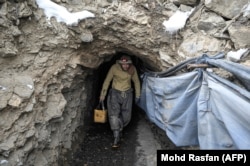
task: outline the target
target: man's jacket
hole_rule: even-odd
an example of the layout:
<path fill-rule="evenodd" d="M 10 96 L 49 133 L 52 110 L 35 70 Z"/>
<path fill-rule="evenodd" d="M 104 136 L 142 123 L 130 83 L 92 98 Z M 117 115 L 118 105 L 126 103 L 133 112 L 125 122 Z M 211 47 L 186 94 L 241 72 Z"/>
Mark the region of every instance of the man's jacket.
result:
<path fill-rule="evenodd" d="M 134 70 L 130 75 L 129 72 L 123 70 L 120 64 L 117 63 L 112 66 L 111 67 L 107 75 L 102 88 L 101 95 L 102 96 L 106 96 L 111 80 L 112 82 L 112 88 L 121 91 L 126 91 L 130 89 L 131 87 L 131 80 L 133 81 L 135 89 L 135 94 L 136 98 L 139 98 L 140 96 L 140 83 L 136 68 L 132 65 L 129 67 Z"/>

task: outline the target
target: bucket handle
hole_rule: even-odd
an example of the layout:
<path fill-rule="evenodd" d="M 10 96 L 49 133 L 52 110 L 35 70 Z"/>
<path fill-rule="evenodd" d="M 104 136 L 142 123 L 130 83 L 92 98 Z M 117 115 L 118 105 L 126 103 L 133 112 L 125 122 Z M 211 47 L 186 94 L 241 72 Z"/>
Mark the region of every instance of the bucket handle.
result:
<path fill-rule="evenodd" d="M 97 107 L 98 108 L 100 108 L 104 111 L 105 110 L 104 101 L 100 101 Z"/>

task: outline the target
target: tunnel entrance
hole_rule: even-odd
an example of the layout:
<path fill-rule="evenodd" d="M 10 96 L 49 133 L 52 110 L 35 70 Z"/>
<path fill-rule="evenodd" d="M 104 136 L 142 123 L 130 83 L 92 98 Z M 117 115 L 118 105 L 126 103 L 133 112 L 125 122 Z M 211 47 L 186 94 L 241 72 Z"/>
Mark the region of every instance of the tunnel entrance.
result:
<path fill-rule="evenodd" d="M 137 105 L 133 105 L 132 117 L 128 126 L 124 128 L 123 139 L 121 143 L 121 147 L 115 151 L 111 147 L 113 140 L 113 135 L 108 122 L 104 124 L 93 123 L 93 111 L 99 102 L 99 97 L 103 82 L 110 68 L 124 53 L 121 52 L 114 55 L 107 61 L 100 65 L 97 70 L 92 70 L 81 67 L 84 73 L 89 73 L 85 77 L 78 75 L 75 79 L 75 85 L 78 86 L 83 85 L 83 79 L 86 81 L 84 91 L 87 95 L 86 103 L 79 104 L 82 111 L 82 123 L 75 133 L 76 137 L 72 145 L 72 150 L 65 155 L 59 162 L 59 165 L 68 166 L 76 166 L 80 165 L 89 166 L 94 166 L 98 165 L 109 166 L 116 165 L 125 166 L 130 165 L 132 166 L 139 162 L 143 162 L 144 153 L 138 152 L 138 146 L 140 146 L 137 140 L 138 140 L 139 124 L 144 123 L 143 128 L 161 137 L 155 137 L 154 139 L 159 142 L 158 138 L 162 137 L 165 143 L 166 139 L 166 134 L 153 124 L 148 121 L 144 112 Z M 142 74 L 143 70 L 145 67 L 142 61 L 137 57 L 129 54 L 137 70 L 139 75 Z M 64 90 L 64 95 L 69 96 L 71 90 Z M 173 144 L 168 140 L 167 146 L 173 148 Z M 79 87 L 75 89 L 76 94 L 81 88 Z M 107 109 L 106 98 L 105 100 L 105 106 Z M 142 159 L 138 162 L 138 157 Z M 77 98 L 83 98 L 78 95 Z M 158 148 L 162 148 L 161 144 Z M 153 153 L 156 154 L 156 149 Z M 65 97 L 68 101 L 67 97 Z"/>
<path fill-rule="evenodd" d="M 116 63 L 116 61 L 120 59 L 122 57 L 120 56 L 126 55 L 131 57 L 133 64 L 136 68 L 138 73 L 138 76 L 143 73 L 144 67 L 145 69 L 143 62 L 137 57 L 136 56 L 121 52 L 118 52 L 117 54 L 113 56 L 107 61 L 101 64 L 98 68 L 98 69 L 93 72 L 94 77 L 93 80 L 94 84 L 95 82 L 94 89 L 96 90 L 95 93 L 95 99 L 96 99 L 94 104 L 97 105 L 98 103 L 100 92 L 102 88 L 102 86 L 108 72 L 112 65 Z M 105 107 L 107 102 L 107 97 L 105 100 Z M 134 85 L 132 84 L 133 89 L 134 89 Z M 111 84 L 109 87 L 110 90 L 111 86 Z M 140 81 L 141 83 L 141 80 Z"/>

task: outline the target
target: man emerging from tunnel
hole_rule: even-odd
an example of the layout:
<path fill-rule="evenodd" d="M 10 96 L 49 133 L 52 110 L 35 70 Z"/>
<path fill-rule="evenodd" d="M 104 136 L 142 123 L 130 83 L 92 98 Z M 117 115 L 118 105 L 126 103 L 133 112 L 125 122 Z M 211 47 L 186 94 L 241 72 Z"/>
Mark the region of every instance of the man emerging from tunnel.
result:
<path fill-rule="evenodd" d="M 107 102 L 109 120 L 110 126 L 114 136 L 114 141 L 112 147 L 115 148 L 119 147 L 119 143 L 123 128 L 128 125 L 131 119 L 133 97 L 132 80 L 135 88 L 135 102 L 138 102 L 140 97 L 140 83 L 137 71 L 135 67 L 132 63 L 132 61 L 129 56 L 123 56 L 110 68 L 103 85 L 100 97 L 100 101 L 104 100 L 111 81 L 112 81 L 112 87 L 109 91 Z"/>

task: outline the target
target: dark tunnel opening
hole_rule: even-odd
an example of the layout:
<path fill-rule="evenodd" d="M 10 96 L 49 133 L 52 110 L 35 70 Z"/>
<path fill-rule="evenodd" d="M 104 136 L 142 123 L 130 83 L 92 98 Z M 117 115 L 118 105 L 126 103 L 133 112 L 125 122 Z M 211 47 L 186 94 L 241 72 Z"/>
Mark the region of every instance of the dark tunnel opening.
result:
<path fill-rule="evenodd" d="M 113 139 L 113 134 L 110 128 L 109 123 L 109 119 L 105 124 L 94 123 L 93 116 L 94 118 L 94 110 L 99 103 L 99 98 L 102 85 L 111 66 L 123 55 L 126 55 L 123 53 L 118 53 L 112 56 L 109 61 L 107 61 L 100 65 L 97 69 L 92 71 L 87 77 L 88 83 L 87 87 L 91 89 L 87 99 L 88 105 L 87 110 L 83 114 L 83 125 L 81 129 L 78 129 L 81 131 L 79 137 L 80 139 L 76 142 L 73 154 L 73 160 L 72 158 L 68 160 L 68 164 L 72 166 L 77 165 L 108 165 L 106 166 L 115 165 L 134 165 L 136 159 L 134 154 L 135 152 L 136 129 L 135 127 L 139 117 L 140 116 L 138 111 L 142 113 L 137 106 L 133 104 L 132 118 L 128 126 L 124 130 L 124 138 L 127 142 L 123 142 L 123 146 L 116 151 L 112 150 L 111 146 Z M 132 55 L 125 54 L 130 56 L 134 65 L 137 69 L 139 76 L 141 73 L 140 66 L 142 63 L 140 59 Z M 107 109 L 107 96 L 104 101 L 105 107 Z M 110 84 L 109 90 L 111 86 Z"/>
<path fill-rule="evenodd" d="M 82 125 L 76 130 L 79 130 L 75 133 L 77 138 L 72 145 L 73 147 L 71 152 L 67 153 L 66 159 L 59 161 L 59 165 L 71 165 L 69 166 L 86 165 L 90 166 L 93 165 L 101 165 L 105 166 L 118 165 L 134 165 L 137 159 L 135 154 L 137 143 L 137 129 L 138 123 L 142 118 L 147 119 L 144 111 L 140 109 L 137 105 L 133 104 L 132 115 L 131 121 L 124 129 L 124 140 L 121 147 L 116 151 L 112 150 L 111 146 L 113 141 L 113 134 L 111 130 L 109 124 L 109 120 L 104 124 L 94 123 L 93 116 L 94 118 L 94 110 L 97 106 L 99 102 L 99 98 L 103 82 L 111 66 L 125 53 L 120 52 L 114 55 L 107 61 L 103 63 L 95 70 L 91 69 L 87 69 L 82 66 L 82 70 L 84 70 L 84 73 L 88 73 L 86 77 L 79 76 L 75 77 L 77 86 L 83 82 L 83 78 L 86 82 L 85 85 L 86 87 L 83 93 L 87 93 L 86 102 L 84 107 L 84 103 L 80 104 L 80 108 L 82 111 Z M 162 138 L 169 148 L 169 145 L 173 146 L 166 138 L 165 132 L 147 120 L 150 127 L 147 127 Z M 125 54 L 131 57 L 133 63 L 137 70 L 139 77 L 143 72 L 145 67 L 143 61 L 133 55 Z M 106 109 L 107 107 L 107 98 L 104 101 Z M 66 93 L 70 91 L 70 90 L 64 92 Z M 132 85 L 133 89 L 134 87 L 133 83 Z M 139 81 L 142 83 L 142 80 Z"/>
<path fill-rule="evenodd" d="M 133 64 L 136 68 L 139 76 L 144 72 L 143 71 L 142 69 L 143 63 L 138 57 L 121 52 L 118 52 L 118 53 L 114 55 L 107 61 L 103 63 L 95 70 L 94 70 L 92 74 L 88 76 L 88 80 L 91 80 L 89 86 L 92 90 L 91 95 L 89 95 L 89 104 L 88 111 L 84 112 L 84 125 L 92 125 L 94 124 L 93 120 L 94 114 L 93 110 L 96 108 L 99 103 L 99 98 L 103 83 L 109 70 L 113 64 L 115 64 L 117 60 L 119 60 L 121 56 L 126 55 L 130 56 L 132 60 Z M 111 134 L 111 131 L 109 126 L 109 122 L 107 119 L 107 123 L 102 126 L 106 126 L 110 132 Z M 135 105 L 133 101 L 133 110 L 139 110 L 140 108 L 136 105 Z M 107 97 L 105 97 L 104 104 L 105 108 L 107 108 Z M 132 115 L 131 123 L 133 123 L 133 120 L 136 115 Z M 110 90 L 111 86 L 111 82 L 108 90 Z M 132 83 L 132 87 L 134 90 L 134 86 Z M 139 77 L 141 83 L 142 83 L 142 81 Z M 143 109 L 139 111 L 143 112 Z M 100 125 L 98 124 L 97 124 L 95 125 Z M 134 95 L 133 98 L 135 97 Z"/>

